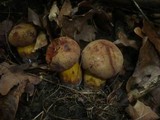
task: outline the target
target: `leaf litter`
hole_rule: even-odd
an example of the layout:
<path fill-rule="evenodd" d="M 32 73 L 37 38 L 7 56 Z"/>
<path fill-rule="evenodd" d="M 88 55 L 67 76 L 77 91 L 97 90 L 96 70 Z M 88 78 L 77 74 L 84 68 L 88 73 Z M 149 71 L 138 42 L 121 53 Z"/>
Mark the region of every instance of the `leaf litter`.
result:
<path fill-rule="evenodd" d="M 90 2 L 82 1 L 63 0 L 65 1 L 40 1 L 44 5 L 34 6 L 28 4 L 23 8 L 28 8 L 24 11 L 24 14 L 16 14 L 15 3 L 10 6 L 13 11 L 8 13 L 8 17 L 0 21 L 0 40 L 1 41 L 0 57 L 0 114 L 2 120 L 29 120 L 31 119 L 36 120 L 40 119 L 41 120 L 55 119 L 60 120 L 68 119 L 89 120 L 87 119 L 109 120 L 113 119 L 118 120 L 127 120 L 131 119 L 136 120 L 147 120 L 151 119 L 155 120 L 159 118 L 160 112 L 158 109 L 160 104 L 158 95 L 159 91 L 159 76 L 160 67 L 159 54 L 160 50 L 159 46 L 158 23 L 154 23 L 155 20 L 146 11 L 146 9 L 141 8 L 137 5 L 138 9 L 134 9 L 134 12 L 130 11 L 126 5 L 126 9 L 117 8 L 102 1 L 88 1 Z M 104 38 L 105 39 L 109 39 L 117 45 L 121 50 L 124 56 L 124 66 L 122 71 L 115 77 L 109 79 L 104 88 L 98 91 L 93 91 L 83 87 L 83 83 L 76 89 L 67 86 L 62 84 L 61 83 L 57 73 L 54 73 L 48 68 L 44 59 L 46 47 L 51 40 L 59 36 L 68 36 L 74 39 L 82 46 L 96 39 Z M 36 40 L 36 45 L 32 51 L 39 53 L 37 59 L 33 61 L 27 58 L 29 62 L 25 63 L 24 62 L 17 53 L 14 47 L 8 44 L 7 40 L 7 36 L 12 26 L 23 21 L 34 23 L 39 34 Z M 0 5 L 6 7 L 11 1 L 9 1 L 5 4 L 0 2 Z M 34 0 L 32 0 L 33 5 L 37 4 Z M 21 60 L 20 65 L 16 63 Z M 23 4 L 23 0 L 18 2 Z M 117 4 L 117 0 L 113 2 Z M 149 17 L 145 21 L 145 17 Z M 12 54 L 7 51 L 9 49 Z M 133 0 L 135 5 L 137 3 Z"/>

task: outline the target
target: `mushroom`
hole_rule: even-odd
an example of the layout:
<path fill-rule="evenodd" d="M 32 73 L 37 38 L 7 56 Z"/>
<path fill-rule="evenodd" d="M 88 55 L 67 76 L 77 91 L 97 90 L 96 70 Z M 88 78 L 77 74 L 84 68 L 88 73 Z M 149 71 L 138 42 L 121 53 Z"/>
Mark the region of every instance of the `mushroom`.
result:
<path fill-rule="evenodd" d="M 16 47 L 24 47 L 30 45 L 35 41 L 37 34 L 37 32 L 35 28 L 32 24 L 28 23 L 22 23 L 15 25 L 10 32 L 8 38 L 10 44 Z"/>
<path fill-rule="evenodd" d="M 114 43 L 104 39 L 100 39 L 89 43 L 84 49 L 82 52 L 82 59 L 81 57 L 82 65 L 83 69 L 87 72 L 84 73 L 84 83 L 86 86 L 90 86 L 92 88 L 101 88 L 101 86 L 104 86 L 106 79 L 108 79 L 114 76 L 121 71 L 121 70 L 123 66 L 123 56 L 120 50 Z M 94 83 L 98 83 L 98 84 L 94 84 Z M 98 82 L 99 80 L 99 83 Z"/>
<path fill-rule="evenodd" d="M 27 23 L 21 23 L 16 25 L 11 29 L 11 30 L 8 36 L 9 43 L 13 46 L 17 48 L 17 51 L 22 58 L 31 58 L 29 57 L 33 56 L 34 53 L 31 51 L 34 49 L 35 41 L 37 36 L 37 32 L 36 29 L 33 24 Z"/>
<path fill-rule="evenodd" d="M 26 61 L 28 62 L 29 60 L 29 62 L 35 59 L 37 59 L 37 50 L 47 45 L 47 38 L 45 33 L 41 31 L 38 34 L 37 31 L 34 25 L 30 23 L 21 23 L 16 25 L 15 25 L 11 30 L 8 36 L 9 43 L 13 46 L 16 47 L 18 53 L 23 60 L 24 61 L 28 60 Z"/>
<path fill-rule="evenodd" d="M 46 61 L 51 69 L 54 71 L 59 72 L 60 77 L 63 83 L 74 86 L 79 84 L 81 80 L 81 69 L 79 64 L 80 52 L 80 48 L 77 42 L 74 40 L 68 37 L 60 37 L 55 39 L 54 39 L 50 44 L 47 49 L 46 54 Z"/>

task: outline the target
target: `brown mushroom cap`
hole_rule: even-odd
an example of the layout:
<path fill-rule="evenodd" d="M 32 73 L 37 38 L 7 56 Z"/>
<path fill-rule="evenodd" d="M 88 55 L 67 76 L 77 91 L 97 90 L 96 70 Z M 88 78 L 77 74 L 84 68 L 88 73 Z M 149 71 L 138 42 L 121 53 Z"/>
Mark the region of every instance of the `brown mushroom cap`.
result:
<path fill-rule="evenodd" d="M 8 39 L 11 45 L 15 46 L 16 47 L 22 47 L 27 46 L 31 44 L 35 41 L 37 34 L 37 32 L 35 28 L 32 24 L 26 23 L 21 23 L 13 27 L 9 34 Z"/>
<path fill-rule="evenodd" d="M 56 39 L 48 46 L 46 54 L 46 60 L 47 62 L 53 70 L 58 71 L 62 71 L 66 70 L 70 68 L 76 63 L 79 61 L 80 53 L 80 48 L 77 42 L 72 39 L 68 37 L 60 37 Z"/>
<path fill-rule="evenodd" d="M 89 43 L 84 49 L 82 52 L 82 67 L 90 72 L 94 75 L 103 79 L 106 79 L 111 77 L 117 74 L 122 69 L 123 63 L 123 56 L 121 52 L 117 46 L 113 43 L 107 40 L 101 39 L 100 39 Z"/>

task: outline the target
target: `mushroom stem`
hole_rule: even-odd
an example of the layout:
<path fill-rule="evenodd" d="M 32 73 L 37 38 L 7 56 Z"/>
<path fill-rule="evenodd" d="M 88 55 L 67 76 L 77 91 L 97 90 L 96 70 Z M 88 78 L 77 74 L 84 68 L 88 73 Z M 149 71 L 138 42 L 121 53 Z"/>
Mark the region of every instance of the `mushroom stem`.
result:
<path fill-rule="evenodd" d="M 27 57 L 25 58 L 30 58 L 30 56 L 31 56 L 35 53 L 33 51 L 35 44 L 34 42 L 33 44 L 23 47 L 17 47 L 17 51 L 22 58 Z"/>
<path fill-rule="evenodd" d="M 82 77 L 82 73 L 81 68 L 79 63 L 78 62 L 76 63 L 70 68 L 64 71 L 59 73 L 60 78 L 62 82 L 63 83 L 68 85 L 72 87 L 76 87 L 77 86 L 81 83 Z"/>
<path fill-rule="evenodd" d="M 84 85 L 87 89 L 88 88 L 95 90 L 98 90 L 105 86 L 105 82 L 106 84 L 105 80 L 98 77 L 97 77 L 89 72 L 87 71 L 85 71 L 84 76 Z"/>

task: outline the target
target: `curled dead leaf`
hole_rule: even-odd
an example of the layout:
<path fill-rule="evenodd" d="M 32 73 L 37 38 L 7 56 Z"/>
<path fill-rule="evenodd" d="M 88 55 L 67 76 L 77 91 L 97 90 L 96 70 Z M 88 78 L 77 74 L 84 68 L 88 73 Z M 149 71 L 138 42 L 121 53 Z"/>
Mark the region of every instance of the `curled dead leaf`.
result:
<path fill-rule="evenodd" d="M 143 30 L 144 32 L 148 37 L 151 43 L 155 46 L 156 50 L 160 53 L 160 37 L 157 33 L 154 26 L 150 23 L 148 23 L 145 19 L 143 22 Z"/>
<path fill-rule="evenodd" d="M 48 17 L 50 21 L 56 20 L 54 21 L 58 22 L 58 19 L 59 9 L 57 5 L 57 3 L 58 2 L 54 1 L 51 7 Z"/>
<path fill-rule="evenodd" d="M 63 16 L 69 16 L 70 15 L 72 10 L 72 6 L 70 0 L 65 0 L 61 9 L 58 16 L 58 24 L 61 28 L 62 26 L 63 20 Z"/>
<path fill-rule="evenodd" d="M 39 49 L 47 45 L 48 43 L 48 41 L 45 33 L 41 32 L 40 32 L 37 37 L 36 40 L 36 42 L 33 50 L 31 51 L 34 52 Z"/>
<path fill-rule="evenodd" d="M 28 22 L 32 22 L 33 24 L 41 27 L 41 24 L 40 19 L 38 14 L 30 8 L 28 8 Z"/>
<path fill-rule="evenodd" d="M 50 21 L 53 21 L 54 20 L 60 28 L 61 26 L 62 28 L 63 18 L 65 16 L 69 16 L 71 14 L 72 10 L 72 6 L 70 0 L 65 0 L 60 10 L 59 7 L 58 9 L 57 3 L 58 2 L 54 1 L 50 10 L 49 16 L 48 17 Z"/>
<path fill-rule="evenodd" d="M 142 29 L 140 27 L 136 27 L 135 29 L 134 27 L 134 33 L 140 37 L 143 38 L 145 37 L 143 31 L 142 33 Z"/>
<path fill-rule="evenodd" d="M 115 44 L 121 44 L 125 46 L 129 46 L 133 48 L 138 49 L 138 47 L 135 40 L 132 40 L 128 39 L 127 35 L 122 31 L 119 31 L 117 34 L 118 40 L 114 41 Z"/>
<path fill-rule="evenodd" d="M 160 83 L 160 78 L 159 80 L 160 72 L 160 62 L 159 57 L 153 45 L 152 45 L 147 39 L 141 48 L 139 54 L 139 58 L 137 64 L 137 65 L 133 74 L 129 79 L 127 83 L 126 87 L 130 101 L 132 101 L 134 99 L 138 99 L 138 98 L 143 96 L 153 89 L 157 87 Z"/>
<path fill-rule="evenodd" d="M 137 101 L 134 106 L 130 105 L 126 108 L 127 113 L 130 115 L 133 120 L 156 120 L 160 117 L 148 106 L 147 106 L 140 101 Z"/>
<path fill-rule="evenodd" d="M 17 87 L 13 89 L 5 96 L 0 97 L 0 107 L 1 105 L 0 110 L 0 120 L 14 120 L 16 113 L 18 108 L 19 100 L 21 96 L 24 91 L 27 81 L 21 81 Z"/>
<path fill-rule="evenodd" d="M 6 95 L 13 87 L 17 85 L 23 81 L 26 81 L 33 84 L 37 84 L 41 81 L 40 80 L 37 76 L 34 76 L 24 73 L 22 69 L 17 69 L 19 68 L 14 65 L 8 65 L 10 64 L 3 62 L 5 63 L 1 63 L 0 66 L 0 77 L 1 75 L 0 82 L 0 94 L 2 95 Z"/>

